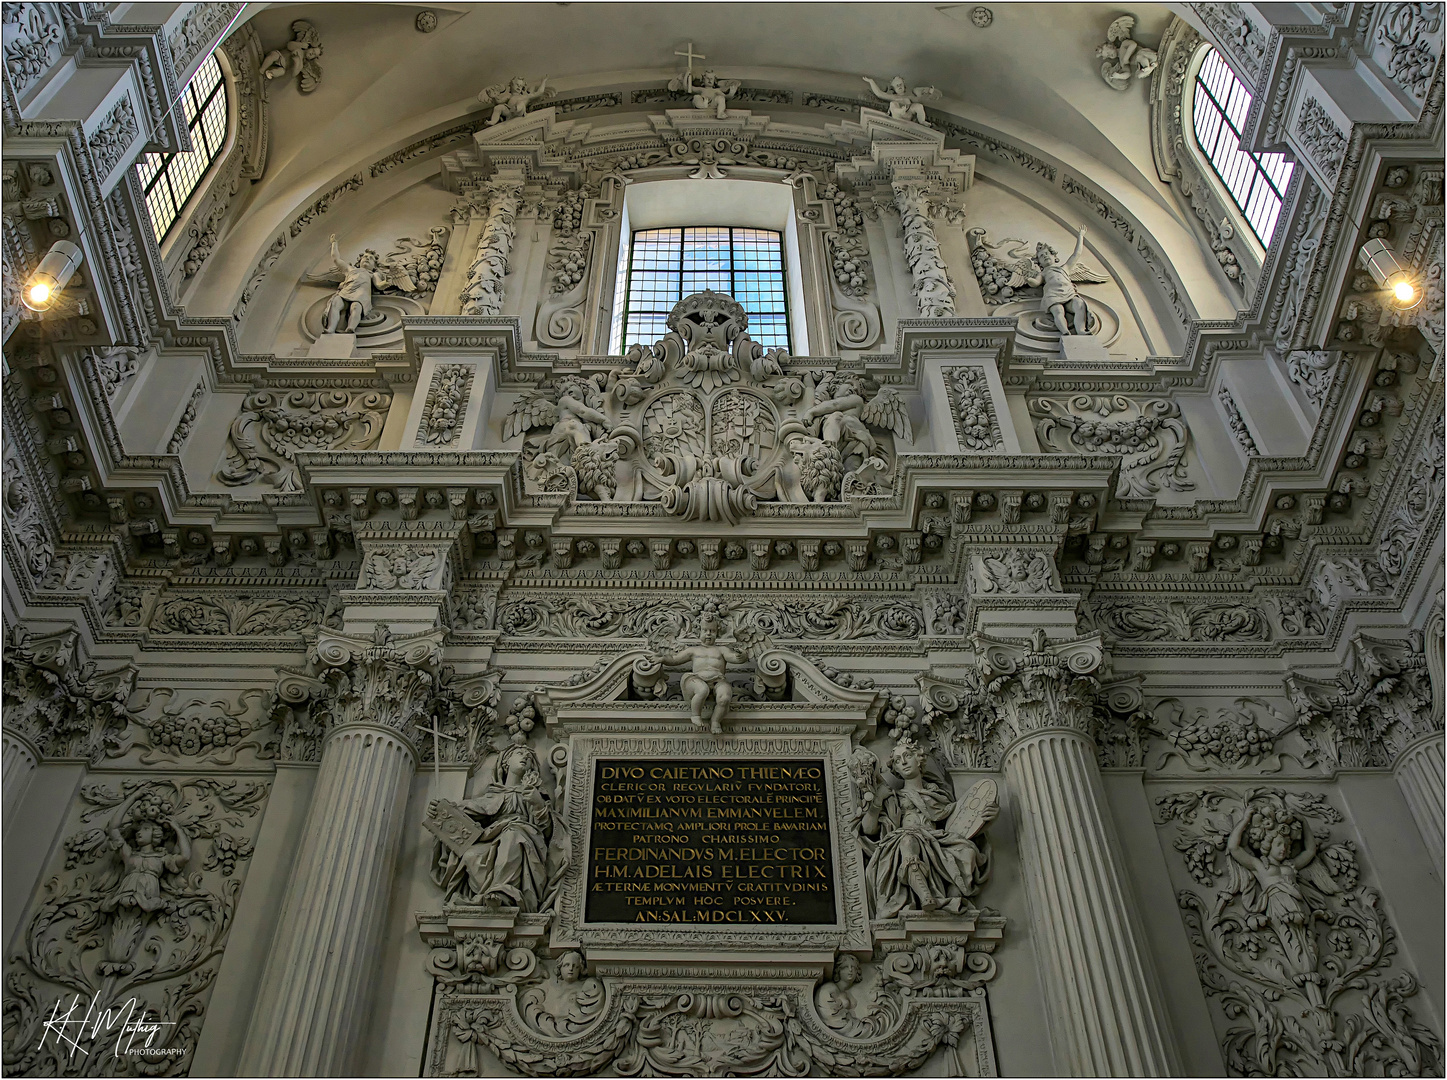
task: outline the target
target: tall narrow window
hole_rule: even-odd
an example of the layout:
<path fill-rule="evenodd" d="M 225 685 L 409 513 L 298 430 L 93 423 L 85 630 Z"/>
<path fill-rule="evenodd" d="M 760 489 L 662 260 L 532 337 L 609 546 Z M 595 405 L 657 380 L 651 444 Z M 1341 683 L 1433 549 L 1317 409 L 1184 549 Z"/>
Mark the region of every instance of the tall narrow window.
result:
<path fill-rule="evenodd" d="M 214 53 L 199 68 L 183 94 L 182 101 L 193 147 L 188 153 L 150 153 L 136 166 L 157 241 L 162 240 L 175 223 L 184 205 L 224 147 L 227 133 L 227 98 L 226 83 Z"/>
<path fill-rule="evenodd" d="M 706 289 L 729 293 L 743 306 L 749 318 L 749 337 L 766 347 L 790 348 L 789 326 L 782 235 L 776 231 L 738 227 L 684 227 L 633 231 L 629 247 L 622 344 L 653 341 L 667 333 L 665 322 L 671 307 L 686 295 Z"/>
<path fill-rule="evenodd" d="M 1196 77 L 1193 98 L 1193 123 L 1196 140 L 1204 156 L 1263 247 L 1269 246 L 1295 164 L 1279 153 L 1252 153 L 1241 149 L 1241 129 L 1250 110 L 1252 98 L 1215 49 L 1211 48 L 1203 59 Z"/>

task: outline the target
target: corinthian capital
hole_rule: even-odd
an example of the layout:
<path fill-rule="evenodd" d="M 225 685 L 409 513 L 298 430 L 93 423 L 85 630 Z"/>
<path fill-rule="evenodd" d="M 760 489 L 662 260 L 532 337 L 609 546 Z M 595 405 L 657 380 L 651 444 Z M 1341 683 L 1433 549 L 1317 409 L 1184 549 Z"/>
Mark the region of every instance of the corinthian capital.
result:
<path fill-rule="evenodd" d="M 1029 639 L 999 639 L 976 633 L 973 639 L 978 672 L 987 693 L 998 709 L 1003 730 L 999 733 L 1002 752 L 1021 737 L 1045 728 L 1072 728 L 1091 738 L 1096 728 L 1096 700 L 1102 685 L 1096 675 L 1103 665 L 1104 651 L 1099 633 L 1051 643 L 1043 630 L 1037 629 Z"/>
<path fill-rule="evenodd" d="M 370 639 L 328 630 L 320 632 L 311 647 L 307 670 L 284 670 L 277 686 L 274 711 L 280 732 L 282 757 L 293 760 L 318 760 L 322 741 L 331 730 L 351 725 L 365 724 L 386 727 L 415 747 L 419 741 L 418 729 L 429 727 L 441 671 L 442 647 L 445 631 L 441 628 L 396 636 L 379 623 Z"/>

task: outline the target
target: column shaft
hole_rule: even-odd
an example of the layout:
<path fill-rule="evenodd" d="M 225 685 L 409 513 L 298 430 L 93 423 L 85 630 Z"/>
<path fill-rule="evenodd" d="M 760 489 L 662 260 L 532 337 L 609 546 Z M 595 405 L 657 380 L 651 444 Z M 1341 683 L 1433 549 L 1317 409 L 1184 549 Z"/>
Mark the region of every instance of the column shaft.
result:
<path fill-rule="evenodd" d="M 1444 733 L 1438 732 L 1415 743 L 1399 756 L 1394 767 L 1394 774 L 1431 856 L 1439 878 L 1444 880 L 1444 848 L 1447 844 L 1447 824 L 1444 820 L 1444 799 L 1447 795 L 1447 754 L 1444 750 Z"/>
<path fill-rule="evenodd" d="M 360 1039 L 397 857 L 414 756 L 412 748 L 389 729 L 359 724 L 340 727 L 325 743 L 316 788 L 243 1052 L 239 1074 L 272 1076 L 347 1075 L 353 1072 L 350 1056 Z"/>
<path fill-rule="evenodd" d="M 0 812 L 4 821 L 4 829 L 7 834 L 11 825 L 16 819 L 16 812 L 25 794 L 38 763 L 35 753 L 23 739 L 7 730 L 3 732 L 3 752 L 0 756 L 0 781 L 3 785 L 3 793 L 0 797 Z"/>
<path fill-rule="evenodd" d="M 1092 743 L 1078 732 L 1055 729 L 1029 735 L 1010 748 L 1002 768 L 1019 804 L 1021 857 L 1038 940 L 1038 952 L 1052 1032 L 1064 1067 L 1073 1075 L 1167 1075 L 1179 1072 L 1167 1021 L 1109 813 Z"/>

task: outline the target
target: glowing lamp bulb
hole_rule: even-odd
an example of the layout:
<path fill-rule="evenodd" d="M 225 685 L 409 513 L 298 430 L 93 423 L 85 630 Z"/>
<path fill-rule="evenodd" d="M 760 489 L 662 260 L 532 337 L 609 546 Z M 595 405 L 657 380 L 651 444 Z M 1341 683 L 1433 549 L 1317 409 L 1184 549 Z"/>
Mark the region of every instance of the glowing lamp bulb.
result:
<path fill-rule="evenodd" d="M 1393 288 L 1393 293 L 1396 300 L 1402 304 L 1409 304 L 1415 299 L 1416 293 L 1415 287 L 1409 281 L 1398 281 Z"/>
<path fill-rule="evenodd" d="M 29 291 L 29 298 L 32 303 L 38 305 L 44 305 L 49 299 L 51 290 L 48 284 L 44 283 L 37 283 L 32 286 Z"/>

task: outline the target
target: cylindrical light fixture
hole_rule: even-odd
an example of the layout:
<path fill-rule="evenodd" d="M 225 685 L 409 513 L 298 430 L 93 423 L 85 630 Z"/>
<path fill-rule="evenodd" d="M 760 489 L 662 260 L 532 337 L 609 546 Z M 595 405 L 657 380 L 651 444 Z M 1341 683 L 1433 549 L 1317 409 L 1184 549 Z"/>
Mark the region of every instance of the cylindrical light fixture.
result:
<path fill-rule="evenodd" d="M 56 240 L 38 266 L 27 280 L 22 292 L 22 301 L 27 308 L 39 312 L 49 310 L 55 302 L 59 294 L 74 274 L 82 259 L 82 249 L 69 240 Z"/>
<path fill-rule="evenodd" d="M 1359 261 L 1379 286 L 1388 292 L 1391 304 L 1400 309 L 1409 311 L 1422 301 L 1423 291 L 1412 274 L 1402 267 L 1395 255 L 1381 238 L 1371 238 L 1364 244 L 1359 253 Z"/>

